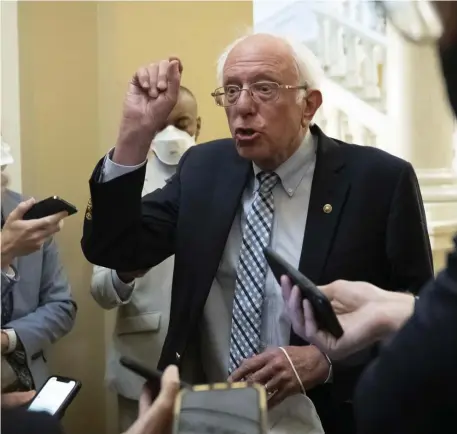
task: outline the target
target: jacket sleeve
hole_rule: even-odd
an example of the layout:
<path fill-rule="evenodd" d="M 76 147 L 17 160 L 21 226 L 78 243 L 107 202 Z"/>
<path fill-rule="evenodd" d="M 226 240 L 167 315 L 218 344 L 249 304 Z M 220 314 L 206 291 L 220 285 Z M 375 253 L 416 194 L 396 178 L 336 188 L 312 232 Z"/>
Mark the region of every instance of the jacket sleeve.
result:
<path fill-rule="evenodd" d="M 10 322 L 4 327 L 14 329 L 23 346 L 28 357 L 32 358 L 47 348 L 53 343 L 71 331 L 74 324 L 77 308 L 71 294 L 71 290 L 63 269 L 55 242 L 51 239 L 43 246 L 43 255 L 41 279 L 39 291 L 39 306 L 34 312 Z"/>
<path fill-rule="evenodd" d="M 115 271 L 113 270 L 98 266 L 95 266 L 93 272 L 90 291 L 92 296 L 99 306 L 105 309 L 109 310 L 129 303 L 134 289 L 134 282 L 128 284 L 121 282 L 118 277 L 116 281 L 114 275 Z"/>
<path fill-rule="evenodd" d="M 383 350 L 379 356 L 364 374 L 358 386 L 355 401 L 358 433 L 363 434 L 436 432 L 436 422 L 443 422 L 442 416 L 455 400 L 455 389 L 451 386 L 457 383 L 457 254 L 455 250 L 449 256 L 447 268 L 439 274 L 436 280 L 431 280 L 421 294 L 412 317 Z"/>
<path fill-rule="evenodd" d="M 148 269 L 159 264 L 174 253 L 176 227 L 178 218 L 180 197 L 180 178 L 183 165 L 192 148 L 182 157 L 176 173 L 164 187 L 141 198 L 146 168 L 145 166 L 106 182 L 100 182 L 103 169 L 104 159 L 101 160 L 95 169 L 90 181 L 91 199 L 87 207 L 81 244 L 84 255 L 93 264 L 120 271 L 134 271 Z"/>
<path fill-rule="evenodd" d="M 421 287 L 433 276 L 433 264 L 431 248 L 427 227 L 426 218 L 422 199 L 416 175 L 411 164 L 407 163 L 400 176 L 393 195 L 388 220 L 386 238 L 386 250 L 391 266 L 390 283 L 387 287 L 392 290 L 409 291 L 416 294 Z"/>

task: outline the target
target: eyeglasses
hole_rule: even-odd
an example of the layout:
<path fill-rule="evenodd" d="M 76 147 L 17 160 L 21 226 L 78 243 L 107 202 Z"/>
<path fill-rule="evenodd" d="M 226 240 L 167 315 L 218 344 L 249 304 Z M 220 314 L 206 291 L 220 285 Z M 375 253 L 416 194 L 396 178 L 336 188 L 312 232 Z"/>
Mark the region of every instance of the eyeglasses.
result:
<path fill-rule="evenodd" d="M 281 89 L 292 90 L 307 90 L 308 86 L 307 84 L 296 86 L 279 84 L 274 82 L 263 81 L 250 84 L 246 87 L 241 87 L 237 85 L 229 85 L 222 87 L 216 89 L 211 95 L 214 98 L 217 105 L 223 107 L 228 107 L 237 104 L 242 91 L 248 91 L 253 100 L 258 103 L 267 102 L 272 102 L 277 100 Z"/>
<path fill-rule="evenodd" d="M 396 1 L 388 0 L 386 1 L 377 1 L 376 4 L 382 10 L 386 17 L 392 25 L 403 37 L 411 42 L 422 44 L 430 42 L 435 42 L 441 37 L 443 30 L 443 24 L 434 6 L 432 1 L 425 0 L 405 1 Z"/>

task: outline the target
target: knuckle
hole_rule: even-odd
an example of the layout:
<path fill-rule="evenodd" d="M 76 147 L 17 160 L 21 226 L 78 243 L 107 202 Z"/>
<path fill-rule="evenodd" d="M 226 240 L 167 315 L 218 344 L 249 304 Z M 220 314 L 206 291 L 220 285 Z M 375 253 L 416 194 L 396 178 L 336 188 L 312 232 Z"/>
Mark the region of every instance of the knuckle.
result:
<path fill-rule="evenodd" d="M 273 369 L 278 372 L 279 371 L 281 371 L 283 366 L 283 363 L 281 359 L 277 357 L 275 357 L 272 361 L 272 363 L 271 364 Z"/>

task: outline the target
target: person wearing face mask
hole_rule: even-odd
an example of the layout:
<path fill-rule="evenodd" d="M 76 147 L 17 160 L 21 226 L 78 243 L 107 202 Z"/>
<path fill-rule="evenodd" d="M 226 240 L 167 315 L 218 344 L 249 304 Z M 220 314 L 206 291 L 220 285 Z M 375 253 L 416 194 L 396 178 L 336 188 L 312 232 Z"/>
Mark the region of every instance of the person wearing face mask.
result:
<path fill-rule="evenodd" d="M 125 432 L 137 418 L 138 410 L 138 403 L 143 383 L 142 379 L 120 365 L 119 360 L 121 356 L 127 355 L 152 368 L 156 368 L 168 327 L 174 258 L 170 257 L 152 270 L 146 270 L 130 273 L 124 273 L 97 266 L 94 267 L 91 285 L 91 293 L 96 302 L 104 309 L 118 308 L 112 346 L 108 358 L 106 372 L 106 382 L 118 395 L 119 419 L 119 432 Z M 199 135 L 201 126 L 201 119 L 198 115 L 197 101 L 189 89 L 181 85 L 177 104 L 167 119 L 165 128 L 156 134 L 151 144 L 142 194 L 145 195 L 165 185 L 169 178 L 173 175 L 182 156 L 190 147 L 195 145 Z"/>
<path fill-rule="evenodd" d="M 282 279 L 282 289 L 294 331 L 303 338 L 313 343 L 335 360 L 341 359 L 385 338 L 391 338 L 378 357 L 366 370 L 359 381 L 355 397 L 355 412 L 358 434 L 443 434 L 456 432 L 457 401 L 456 397 L 457 373 L 457 235 L 454 239 L 454 249 L 449 253 L 446 268 L 422 288 L 418 300 L 410 294 L 392 293 L 365 282 L 337 281 L 321 288 L 331 301 L 345 332 L 339 340 L 318 328 L 309 302 L 301 300 L 298 288 L 292 288 L 289 280 L 285 275 Z M 443 76 L 446 83 L 450 106 L 457 117 L 457 1 L 382 2 L 389 18 L 400 33 L 413 43 L 426 43 L 439 38 L 438 46 Z"/>

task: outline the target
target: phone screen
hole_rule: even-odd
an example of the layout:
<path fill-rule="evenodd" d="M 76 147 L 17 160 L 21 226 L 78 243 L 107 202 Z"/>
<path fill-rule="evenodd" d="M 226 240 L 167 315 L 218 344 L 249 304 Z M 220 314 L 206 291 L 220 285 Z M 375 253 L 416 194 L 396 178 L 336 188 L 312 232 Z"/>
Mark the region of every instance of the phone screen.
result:
<path fill-rule="evenodd" d="M 51 377 L 35 397 L 28 409 L 31 411 L 43 411 L 54 415 L 59 409 L 75 387 L 77 382 L 71 380 L 69 381 L 59 381 L 59 379 L 55 377 Z"/>

